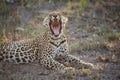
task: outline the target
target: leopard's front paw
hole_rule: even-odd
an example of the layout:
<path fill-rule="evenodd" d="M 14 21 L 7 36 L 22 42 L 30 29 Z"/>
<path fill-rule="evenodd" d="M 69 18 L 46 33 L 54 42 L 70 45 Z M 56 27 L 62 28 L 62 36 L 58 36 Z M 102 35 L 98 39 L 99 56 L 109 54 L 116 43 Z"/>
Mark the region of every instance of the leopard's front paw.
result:
<path fill-rule="evenodd" d="M 65 70 L 65 75 L 66 75 L 70 76 L 75 74 L 75 68 L 71 67 L 66 67 Z"/>
<path fill-rule="evenodd" d="M 94 65 L 91 63 L 83 63 L 85 64 L 80 64 L 82 65 L 78 68 L 81 68 L 92 69 L 94 68 Z"/>
<path fill-rule="evenodd" d="M 94 67 L 95 66 L 91 63 L 87 63 L 85 68 L 88 68 L 93 69 Z"/>

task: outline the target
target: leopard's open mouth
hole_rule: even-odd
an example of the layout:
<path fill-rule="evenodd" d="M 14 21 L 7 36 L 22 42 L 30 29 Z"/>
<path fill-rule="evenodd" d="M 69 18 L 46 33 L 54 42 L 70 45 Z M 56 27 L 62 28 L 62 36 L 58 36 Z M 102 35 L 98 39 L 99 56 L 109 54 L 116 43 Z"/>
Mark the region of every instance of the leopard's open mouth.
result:
<path fill-rule="evenodd" d="M 52 33 L 56 36 L 58 36 L 61 32 L 61 22 L 59 20 L 55 19 L 52 21 L 52 19 L 50 23 L 50 27 L 52 31 Z"/>

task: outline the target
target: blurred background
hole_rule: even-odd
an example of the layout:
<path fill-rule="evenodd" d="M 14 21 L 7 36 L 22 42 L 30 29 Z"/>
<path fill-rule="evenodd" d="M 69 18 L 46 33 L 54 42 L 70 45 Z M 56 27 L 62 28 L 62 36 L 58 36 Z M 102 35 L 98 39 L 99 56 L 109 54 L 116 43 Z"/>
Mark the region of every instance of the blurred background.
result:
<path fill-rule="evenodd" d="M 120 67 L 120 0 L 0 0 L 0 43 L 6 42 L 17 41 L 25 39 L 33 38 L 37 36 L 42 34 L 44 31 L 42 24 L 43 19 L 51 12 L 53 11 L 57 11 L 62 12 L 64 16 L 68 17 L 68 22 L 66 26 L 66 31 L 68 39 L 70 51 L 70 53 L 79 56 L 81 59 L 95 63 L 95 64 L 104 66 L 104 67 L 100 68 L 101 70 L 91 72 L 88 70 L 83 70 L 80 75 L 79 78 L 83 79 L 84 80 L 119 80 L 120 78 L 120 71 L 119 73 Z M 63 78 L 59 78 L 56 80 L 75 80 L 74 78 L 70 79 L 62 77 Z M 20 79 L 23 80 L 27 80 L 25 79 Z M 87 76 L 82 76 L 85 75 Z"/>

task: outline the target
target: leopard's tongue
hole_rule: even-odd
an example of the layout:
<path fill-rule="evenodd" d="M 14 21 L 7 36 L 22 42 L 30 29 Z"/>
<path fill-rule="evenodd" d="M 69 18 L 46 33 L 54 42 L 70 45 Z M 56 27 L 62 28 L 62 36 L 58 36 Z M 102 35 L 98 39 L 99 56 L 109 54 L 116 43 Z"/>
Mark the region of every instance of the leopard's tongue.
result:
<path fill-rule="evenodd" d="M 58 27 L 53 27 L 53 31 L 55 35 L 59 35 L 60 33 L 60 28 Z"/>

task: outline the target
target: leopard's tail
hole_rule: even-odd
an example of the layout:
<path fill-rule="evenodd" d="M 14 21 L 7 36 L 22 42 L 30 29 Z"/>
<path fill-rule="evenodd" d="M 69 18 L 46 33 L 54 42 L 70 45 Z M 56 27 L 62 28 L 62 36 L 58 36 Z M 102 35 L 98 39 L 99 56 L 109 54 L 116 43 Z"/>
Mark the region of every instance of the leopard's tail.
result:
<path fill-rule="evenodd" d="M 3 59 L 3 55 L 1 45 L 0 43 L 0 63 Z"/>

